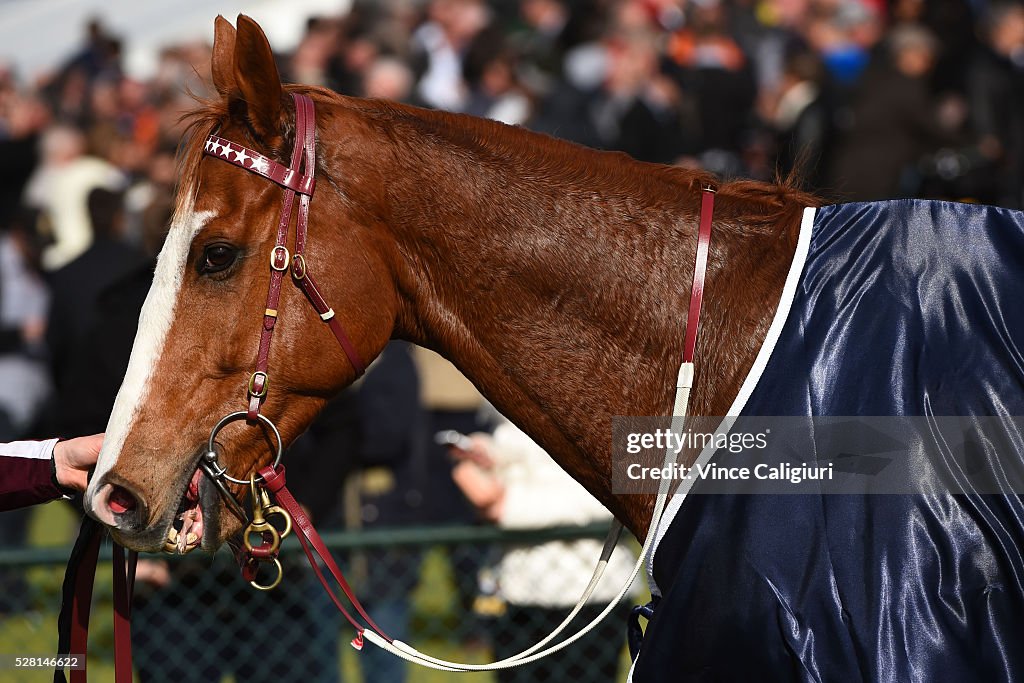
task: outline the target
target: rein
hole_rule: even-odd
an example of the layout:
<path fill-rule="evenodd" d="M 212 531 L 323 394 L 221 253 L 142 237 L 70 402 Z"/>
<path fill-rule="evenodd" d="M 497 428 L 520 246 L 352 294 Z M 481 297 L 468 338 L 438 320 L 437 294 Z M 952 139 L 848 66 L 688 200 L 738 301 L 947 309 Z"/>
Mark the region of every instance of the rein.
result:
<path fill-rule="evenodd" d="M 571 636 L 545 649 L 579 613 L 598 585 L 623 529 L 621 522 L 614 521 L 590 581 L 579 601 L 559 626 L 544 639 L 519 654 L 491 664 L 473 665 L 433 658 L 400 641 L 390 638 L 377 626 L 360 603 L 311 522 L 286 486 L 282 439 L 274 423 L 259 411 L 269 389 L 269 355 L 285 273 L 290 269 L 292 278 L 330 329 L 359 377 L 367 368 L 308 270 L 305 255 L 310 201 L 316 185 L 316 135 L 314 103 L 308 96 L 292 94 L 296 112 L 295 142 L 289 168 L 247 147 L 211 134 L 205 142 L 204 153 L 271 180 L 285 189 L 274 246 L 269 259 L 271 274 L 255 366 L 246 386 L 247 409 L 223 416 L 210 433 L 207 452 L 198 464 L 230 509 L 245 524 L 244 549 L 240 556 L 242 576 L 260 591 L 277 587 L 283 574 L 278 555 L 281 538 L 294 530 L 314 572 L 337 608 L 356 631 L 351 645 L 361 650 L 364 639 L 412 663 L 447 671 L 478 671 L 504 669 L 531 662 L 567 647 L 598 625 L 627 593 L 652 547 L 668 497 L 669 479 L 661 481 L 645 543 L 629 578 L 606 608 L 590 623 Z M 59 626 L 58 653 L 86 654 L 89 609 L 102 528 L 98 522 L 85 518 L 65 576 Z M 678 371 L 672 417 L 672 430 L 682 430 L 694 377 L 693 362 L 708 259 L 715 191 L 703 188 L 697 246 L 682 362 Z M 276 437 L 277 449 L 274 462 L 245 479 L 232 477 L 220 463 L 214 438 L 227 423 L 242 419 L 268 427 Z M 115 683 L 132 682 L 130 613 L 136 553 L 130 552 L 126 561 L 123 548 L 114 543 L 115 644 Z M 252 520 L 229 489 L 228 482 L 251 487 Z M 355 618 L 342 604 L 320 567 L 321 561 L 365 625 Z M 273 564 L 277 575 L 268 585 L 256 581 L 260 564 Z M 293 255 L 287 245 L 296 196 L 298 201 Z M 71 683 L 86 683 L 85 668 L 71 670 Z M 62 668 L 54 674 L 54 683 L 67 683 Z M 663 464 L 668 467 L 676 455 L 669 447 Z M 278 517 L 284 526 L 280 531 L 269 519 Z M 253 535 L 261 542 L 255 545 L 249 540 Z"/>

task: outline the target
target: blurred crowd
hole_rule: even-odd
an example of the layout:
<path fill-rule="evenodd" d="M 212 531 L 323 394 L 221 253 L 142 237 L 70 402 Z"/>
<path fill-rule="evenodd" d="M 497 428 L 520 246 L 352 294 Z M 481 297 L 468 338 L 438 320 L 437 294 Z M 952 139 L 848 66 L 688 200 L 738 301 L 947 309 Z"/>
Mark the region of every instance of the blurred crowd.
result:
<path fill-rule="evenodd" d="M 592 146 L 626 152 L 641 160 L 706 168 L 727 177 L 771 178 L 796 173 L 805 185 L 835 199 L 866 200 L 911 196 L 962 198 L 1021 209 L 1024 199 L 1024 4 L 979 0 L 511 0 L 357 0 L 346 14 L 310 17 L 296 49 L 278 58 L 284 80 L 323 85 L 348 95 L 384 98 L 494 118 Z M 112 391 L 93 371 L 98 354 L 115 368 L 118 356 L 92 340 L 99 298 L 111 284 L 140 276 L 160 249 L 171 212 L 181 114 L 194 106 L 193 95 L 209 95 L 211 47 L 208 38 L 161 49 L 154 76 L 145 83 L 125 75 L 121 41 L 98 18 L 86 25 L 81 45 L 53 72 L 30 81 L 0 65 L 0 366 L 0 439 L 17 437 L 43 425 L 58 433 L 84 433 L 102 427 L 103 403 L 92 410 L 76 393 L 83 382 Z M 108 337 L 133 326 L 134 293 L 121 295 L 122 312 L 103 330 Z"/>
<path fill-rule="evenodd" d="M 278 58 L 284 80 L 323 85 L 347 95 L 385 98 L 494 118 L 592 146 L 623 151 L 641 160 L 705 168 L 725 176 L 767 179 L 796 173 L 804 185 L 838 201 L 914 196 L 967 199 L 1021 209 L 1024 201 L 1024 5 L 986 0 L 470 0 L 357 0 L 346 14 L 310 17 L 296 49 Z M 203 39 L 161 49 L 154 77 L 142 83 L 125 75 L 121 40 L 96 19 L 86 25 L 82 45 L 51 73 L 27 81 L 0 62 L 0 264 L 0 438 L 19 434 L 43 416 L 58 430 L 76 433 L 84 429 L 69 378 L 79 376 L 99 293 L 153 259 L 162 243 L 171 210 L 182 113 L 194 107 L 193 95 L 209 94 L 211 45 Z"/>
<path fill-rule="evenodd" d="M 794 177 L 833 200 L 869 200 L 911 196 L 965 199 L 1024 208 L 1024 5 L 983 0 L 695 0 L 358 0 L 347 14 L 309 17 L 306 33 L 292 53 L 277 55 L 284 80 L 325 86 L 347 95 L 383 98 L 488 117 L 603 149 L 624 151 L 640 160 L 704 168 L 728 177 Z M 195 106 L 192 96 L 210 94 L 210 43 L 203 39 L 162 49 L 155 77 L 143 82 L 127 76 L 122 66 L 122 40 L 96 19 L 87 25 L 82 45 L 53 73 L 27 80 L 0 63 L 0 441 L 50 434 L 101 432 L 126 364 L 136 322 L 171 215 L 181 114 Z M 441 360 L 395 345 L 363 386 L 343 394 L 296 446 L 293 462 L 301 473 L 303 453 L 343 450 L 359 454 L 337 477 L 315 477 L 304 495 L 315 516 L 341 526 L 502 521 L 489 511 L 516 477 L 497 485 L 467 468 L 431 437 L 440 430 L 481 431 L 491 422 L 480 415 L 480 398 Z M 399 635 L 409 627 L 408 600 L 421 558 L 412 552 L 387 556 L 405 580 L 375 590 L 379 619 Z M 480 587 L 481 561 L 452 561 L 466 613 L 495 603 Z M 19 543 L 24 537 L 24 519 L 6 514 L 0 522 L 0 545 Z M 380 680 L 401 681 L 388 662 L 380 662 Z M 495 563 L 493 573 L 524 559 L 510 555 Z M 154 586 L 172 580 L 157 571 Z M 169 664 L 150 660 L 155 671 Z M 336 657 L 335 642 L 323 649 Z"/>

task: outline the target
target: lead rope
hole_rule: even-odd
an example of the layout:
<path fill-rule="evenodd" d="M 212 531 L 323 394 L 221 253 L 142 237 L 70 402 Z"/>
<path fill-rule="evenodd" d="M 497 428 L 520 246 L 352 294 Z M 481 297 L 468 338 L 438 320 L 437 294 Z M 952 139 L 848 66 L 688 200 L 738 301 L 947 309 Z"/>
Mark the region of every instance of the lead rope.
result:
<path fill-rule="evenodd" d="M 125 558 L 125 548 L 114 542 L 113 550 L 114 635 L 115 639 L 115 683 L 132 683 L 133 679 L 131 632 L 131 610 L 138 553 L 130 550 Z"/>
<path fill-rule="evenodd" d="M 70 669 L 70 683 L 87 683 L 88 629 L 92 595 L 100 545 L 104 532 L 102 525 L 91 518 L 84 516 L 77 540 L 72 550 L 62 587 L 62 603 L 58 618 L 58 660 L 67 655 L 81 657 L 80 667 Z M 130 624 L 132 595 L 138 553 L 129 550 L 126 561 L 124 548 L 115 542 L 113 548 L 115 683 L 132 683 L 132 661 Z M 63 668 L 54 668 L 54 683 L 67 683 L 68 679 Z"/>

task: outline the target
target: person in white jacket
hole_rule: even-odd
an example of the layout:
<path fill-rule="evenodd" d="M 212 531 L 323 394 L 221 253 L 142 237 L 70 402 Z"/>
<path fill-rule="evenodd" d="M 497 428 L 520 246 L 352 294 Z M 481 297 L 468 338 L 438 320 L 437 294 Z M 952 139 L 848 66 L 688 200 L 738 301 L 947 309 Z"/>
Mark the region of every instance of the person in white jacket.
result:
<path fill-rule="evenodd" d="M 562 525 L 583 525 L 612 518 L 610 512 L 554 462 L 548 454 L 513 424 L 506 422 L 495 429 L 493 436 L 475 435 L 470 438 L 471 447 L 450 449 L 459 462 L 452 471 L 454 480 L 486 519 L 508 529 L 539 528 Z M 507 548 L 492 572 L 484 572 L 481 582 L 495 619 L 494 654 L 499 660 L 514 654 L 537 642 L 559 624 L 585 589 L 601 551 L 601 541 L 586 539 Z M 598 628 L 566 649 L 534 663 L 497 672 L 498 680 L 504 683 L 524 681 L 615 680 L 625 639 L 627 606 L 621 604 Z M 587 623 L 600 612 L 630 575 L 636 555 L 624 547 L 615 550 L 603 579 L 583 611 L 572 623 L 578 627 Z"/>

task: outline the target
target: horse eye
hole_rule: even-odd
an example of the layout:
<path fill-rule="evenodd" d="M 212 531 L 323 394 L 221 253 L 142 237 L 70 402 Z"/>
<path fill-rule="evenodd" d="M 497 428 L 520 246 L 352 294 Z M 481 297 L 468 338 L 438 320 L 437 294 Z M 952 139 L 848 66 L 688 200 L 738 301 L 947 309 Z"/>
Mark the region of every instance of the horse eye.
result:
<path fill-rule="evenodd" d="M 221 243 L 209 245 L 205 248 L 201 257 L 198 270 L 202 274 L 210 274 L 219 272 L 224 270 L 231 266 L 235 261 L 237 256 L 237 249 L 230 245 Z"/>

